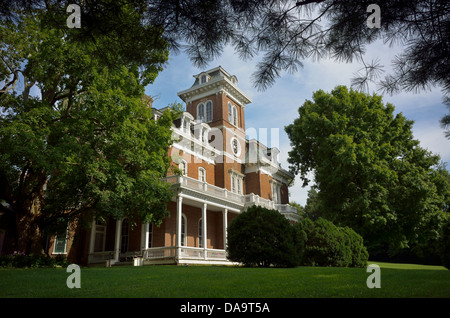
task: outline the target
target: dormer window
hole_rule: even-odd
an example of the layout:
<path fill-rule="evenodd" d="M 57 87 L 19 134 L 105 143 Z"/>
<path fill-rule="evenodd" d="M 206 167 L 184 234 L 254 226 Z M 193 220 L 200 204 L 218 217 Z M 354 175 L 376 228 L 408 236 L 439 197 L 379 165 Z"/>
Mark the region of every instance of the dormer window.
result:
<path fill-rule="evenodd" d="M 207 77 L 205 74 L 201 76 L 200 84 L 201 83 L 202 84 L 207 82 Z"/>

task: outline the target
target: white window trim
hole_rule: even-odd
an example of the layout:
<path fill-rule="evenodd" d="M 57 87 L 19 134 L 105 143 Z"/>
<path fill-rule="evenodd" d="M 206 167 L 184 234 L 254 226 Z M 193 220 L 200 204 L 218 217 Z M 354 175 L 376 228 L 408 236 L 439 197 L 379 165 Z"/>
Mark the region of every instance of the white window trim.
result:
<path fill-rule="evenodd" d="M 213 121 L 213 104 L 211 100 L 208 100 L 205 104 L 205 114 L 206 122 L 210 122 Z M 208 119 L 208 106 L 210 106 L 210 116 Z"/>
<path fill-rule="evenodd" d="M 203 167 L 199 167 L 198 170 L 198 180 L 202 182 L 206 182 L 206 171 Z M 201 171 L 203 171 L 203 176 L 204 180 L 202 180 L 201 175 Z"/>
<path fill-rule="evenodd" d="M 205 104 L 203 103 L 199 103 L 197 106 L 197 120 L 201 122 L 205 122 L 206 121 L 205 110 Z M 203 114 L 201 117 L 200 110 L 201 106 L 203 109 Z"/>
<path fill-rule="evenodd" d="M 238 114 L 237 109 L 235 105 L 233 105 L 232 110 L 233 114 L 232 119 L 233 119 L 233 123 L 232 124 L 237 127 L 239 126 L 238 123 Z"/>
<path fill-rule="evenodd" d="M 64 247 L 64 251 L 62 252 L 56 252 L 55 249 L 56 249 L 56 245 L 58 237 L 59 236 L 55 235 L 53 251 L 52 254 L 57 255 L 62 255 L 67 254 L 67 247 L 68 233 L 68 229 L 66 229 L 65 240 Z"/>
<path fill-rule="evenodd" d="M 233 170 L 229 170 L 230 180 L 231 185 L 230 189 L 232 193 L 243 195 L 243 181 L 244 175 Z"/>
<path fill-rule="evenodd" d="M 281 183 L 277 182 L 278 181 L 271 180 L 270 183 L 271 183 L 272 201 L 276 204 L 281 204 Z"/>
<path fill-rule="evenodd" d="M 181 160 L 179 165 L 179 169 L 183 171 L 182 175 L 185 176 L 189 175 L 188 174 L 188 164 L 186 160 L 182 159 Z M 184 165 L 184 172 L 180 167 L 181 163 L 182 164 Z"/>

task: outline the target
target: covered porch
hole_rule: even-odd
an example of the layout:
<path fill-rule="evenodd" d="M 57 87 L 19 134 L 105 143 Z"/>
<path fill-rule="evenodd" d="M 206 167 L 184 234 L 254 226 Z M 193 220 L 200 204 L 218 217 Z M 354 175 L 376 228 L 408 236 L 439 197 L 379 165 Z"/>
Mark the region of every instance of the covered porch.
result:
<path fill-rule="evenodd" d="M 127 219 L 109 220 L 103 223 L 93 220 L 90 235 L 90 240 L 88 260 L 88 264 L 104 264 L 108 266 L 126 264 L 142 265 L 159 264 L 204 264 L 227 265 L 233 264 L 226 257 L 227 228 L 229 223 L 240 211 L 237 207 L 226 205 L 221 202 L 216 202 L 195 196 L 188 193 L 178 193 L 174 202 L 168 202 L 168 209 L 170 214 L 159 227 L 152 224 L 138 224 L 131 229 Z"/>

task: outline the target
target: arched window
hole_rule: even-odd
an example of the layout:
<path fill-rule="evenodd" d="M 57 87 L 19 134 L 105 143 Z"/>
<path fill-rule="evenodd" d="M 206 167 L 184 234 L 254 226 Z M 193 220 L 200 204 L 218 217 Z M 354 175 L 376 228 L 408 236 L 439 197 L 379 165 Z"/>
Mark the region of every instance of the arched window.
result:
<path fill-rule="evenodd" d="M 187 163 L 183 158 L 179 164 L 179 168 L 182 172 L 182 175 L 187 175 Z"/>
<path fill-rule="evenodd" d="M 186 242 L 187 236 L 187 222 L 185 214 L 182 214 L 181 235 L 181 245 L 183 246 L 187 246 Z"/>
<path fill-rule="evenodd" d="M 206 104 L 206 122 L 208 122 L 212 121 L 213 117 L 213 115 L 212 102 L 210 101 L 209 100 Z"/>
<path fill-rule="evenodd" d="M 202 218 L 200 218 L 198 224 L 198 238 L 199 244 L 197 245 L 201 248 L 203 248 L 203 225 Z"/>
<path fill-rule="evenodd" d="M 201 121 L 202 122 L 206 121 L 205 120 L 205 114 L 204 103 L 203 105 L 202 103 L 197 106 L 197 119 Z"/>
<path fill-rule="evenodd" d="M 201 167 L 198 169 L 199 181 L 204 182 L 206 182 L 206 172 L 204 168 Z"/>
<path fill-rule="evenodd" d="M 230 123 L 236 126 L 238 126 L 238 117 L 237 110 L 236 106 L 232 105 L 231 102 L 228 102 L 228 119 Z"/>
<path fill-rule="evenodd" d="M 201 78 L 201 84 L 208 82 L 207 81 L 207 76 L 206 75 L 202 75 Z"/>

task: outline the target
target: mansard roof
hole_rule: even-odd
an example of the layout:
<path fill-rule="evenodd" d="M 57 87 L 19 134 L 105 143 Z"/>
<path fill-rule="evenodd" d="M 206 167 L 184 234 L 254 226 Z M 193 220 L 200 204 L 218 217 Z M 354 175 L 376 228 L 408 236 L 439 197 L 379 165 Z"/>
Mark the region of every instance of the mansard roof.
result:
<path fill-rule="evenodd" d="M 195 80 L 193 84 L 190 88 L 177 93 L 177 94 L 184 102 L 189 103 L 194 100 L 211 95 L 216 93 L 223 92 L 227 93 L 236 103 L 243 107 L 247 104 L 251 103 L 253 101 L 248 96 L 237 87 L 238 78 L 234 75 L 231 75 L 220 66 L 219 66 L 210 70 L 202 72 L 194 76 Z"/>

